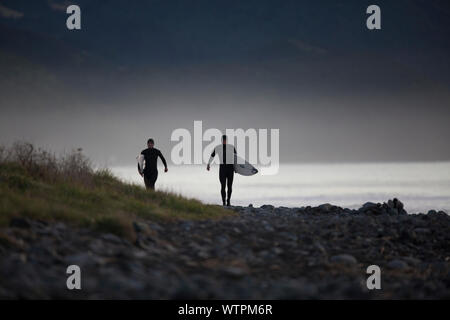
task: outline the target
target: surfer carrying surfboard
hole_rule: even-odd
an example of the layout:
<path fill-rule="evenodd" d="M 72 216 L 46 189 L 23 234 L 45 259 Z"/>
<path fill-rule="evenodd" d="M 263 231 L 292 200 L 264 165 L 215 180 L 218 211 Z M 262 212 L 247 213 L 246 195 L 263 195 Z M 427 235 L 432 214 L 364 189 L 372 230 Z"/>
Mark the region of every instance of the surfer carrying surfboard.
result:
<path fill-rule="evenodd" d="M 221 185 L 221 193 L 223 205 L 230 206 L 230 200 L 232 192 L 232 187 L 235 169 L 234 168 L 236 150 L 233 145 L 227 144 L 227 136 L 223 134 L 222 139 L 222 144 L 215 147 L 211 155 L 207 165 L 207 170 L 210 171 L 210 165 L 217 153 L 219 157 L 220 163 L 219 178 Z M 227 193 L 225 188 L 227 187 Z M 226 196 L 227 198 L 225 203 Z"/>
<path fill-rule="evenodd" d="M 147 189 L 151 189 L 154 190 L 156 181 L 158 177 L 157 162 L 158 156 L 162 161 L 165 167 L 164 171 L 168 173 L 167 163 L 164 157 L 160 151 L 154 147 L 154 139 L 148 139 L 147 144 L 148 148 L 142 151 L 138 163 L 138 168 L 139 172 L 144 178 L 145 185 Z M 143 167 L 143 163 L 145 160 L 145 167 Z"/>

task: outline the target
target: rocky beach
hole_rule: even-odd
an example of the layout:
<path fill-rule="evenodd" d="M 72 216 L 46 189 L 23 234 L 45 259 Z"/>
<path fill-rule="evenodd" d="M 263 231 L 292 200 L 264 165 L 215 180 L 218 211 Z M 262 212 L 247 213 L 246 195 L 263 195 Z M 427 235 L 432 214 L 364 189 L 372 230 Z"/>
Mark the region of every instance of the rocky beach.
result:
<path fill-rule="evenodd" d="M 61 222 L 51 222 L 19 217 L 11 219 L 9 226 L 0 229 L 0 298 L 51 299 L 55 298 L 70 299 L 450 299 L 450 217 L 444 212 L 431 211 L 425 214 L 407 214 L 401 202 L 395 199 L 382 204 L 366 203 L 358 211 L 326 204 L 316 207 L 289 208 L 266 205 L 256 208 L 250 205 L 246 207 L 230 207 L 236 214 L 219 219 L 163 221 L 140 220 L 132 222 L 136 236 L 134 241 L 108 233 L 100 233 L 87 228 L 73 227 Z M 68 265 L 78 265 L 81 269 L 81 290 L 68 290 L 66 285 Z M 381 268 L 381 290 L 369 290 L 366 285 L 367 269 L 372 264 Z"/>

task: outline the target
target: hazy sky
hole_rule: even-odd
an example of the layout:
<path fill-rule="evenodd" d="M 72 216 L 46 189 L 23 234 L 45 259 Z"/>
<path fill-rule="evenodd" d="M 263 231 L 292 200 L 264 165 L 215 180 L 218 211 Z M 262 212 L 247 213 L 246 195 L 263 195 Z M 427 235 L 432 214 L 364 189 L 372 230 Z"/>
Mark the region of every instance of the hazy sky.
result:
<path fill-rule="evenodd" d="M 241 1 L 237 2 L 211 1 L 149 1 L 141 4 L 115 0 L 102 2 L 78 1 L 82 11 L 82 31 L 68 31 L 65 27 L 64 1 L 0 1 L 0 143 L 8 144 L 19 139 L 24 139 L 56 151 L 80 147 L 100 165 L 131 164 L 149 136 L 155 138 L 159 148 L 169 157 L 171 148 L 170 135 L 175 128 L 193 129 L 193 120 L 202 120 L 204 128 L 268 128 L 280 128 L 280 161 L 325 162 L 436 161 L 450 160 L 448 141 L 450 137 L 450 65 L 450 7 L 447 1 L 377 1 L 382 10 L 382 30 L 370 31 L 365 27 L 367 1 Z"/>

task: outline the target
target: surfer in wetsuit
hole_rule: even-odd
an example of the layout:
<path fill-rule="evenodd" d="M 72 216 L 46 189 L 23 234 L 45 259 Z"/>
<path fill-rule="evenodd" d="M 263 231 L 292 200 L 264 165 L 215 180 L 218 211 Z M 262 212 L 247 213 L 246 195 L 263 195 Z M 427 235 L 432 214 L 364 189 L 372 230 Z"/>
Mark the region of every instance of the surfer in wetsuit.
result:
<path fill-rule="evenodd" d="M 215 147 L 211 155 L 207 165 L 207 170 L 210 171 L 210 165 L 214 158 L 216 154 L 219 156 L 220 164 L 219 174 L 219 178 L 221 185 L 221 193 L 223 205 L 230 206 L 230 200 L 232 192 L 232 187 L 234 175 L 234 165 L 236 150 L 233 145 L 227 144 L 227 136 L 223 134 L 222 139 L 222 144 Z M 228 200 L 225 202 L 226 195 Z M 225 187 L 227 187 L 227 192 L 225 191 Z"/>
<path fill-rule="evenodd" d="M 158 176 L 157 161 L 158 157 L 160 157 L 165 167 L 164 172 L 168 172 L 167 163 L 164 157 L 160 151 L 154 147 L 154 139 L 148 139 L 147 144 L 148 148 L 142 151 L 141 153 L 144 157 L 145 163 L 145 167 L 140 173 L 144 178 L 145 185 L 147 189 L 151 189 L 154 190 L 156 181 Z"/>

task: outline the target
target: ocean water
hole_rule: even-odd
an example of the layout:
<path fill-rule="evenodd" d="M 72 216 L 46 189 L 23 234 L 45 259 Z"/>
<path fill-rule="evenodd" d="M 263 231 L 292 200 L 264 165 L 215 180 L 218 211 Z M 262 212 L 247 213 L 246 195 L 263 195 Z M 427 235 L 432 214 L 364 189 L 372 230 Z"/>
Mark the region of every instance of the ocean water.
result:
<path fill-rule="evenodd" d="M 359 208 L 364 202 L 383 202 L 395 197 L 399 198 L 405 205 L 406 210 L 410 213 L 427 212 L 432 209 L 450 212 L 450 162 L 441 162 L 437 163 L 391 163 L 369 164 L 281 164 L 278 175 L 268 176 L 263 176 L 259 174 L 249 177 L 242 176 L 235 174 L 233 187 L 232 204 L 246 206 L 250 204 L 257 206 L 265 204 L 271 204 L 275 206 L 297 207 L 327 203 L 349 208 Z M 159 177 L 156 185 L 157 189 L 175 192 L 188 197 L 196 198 L 206 203 L 221 204 L 220 185 L 218 175 L 218 166 L 212 166 L 211 171 L 206 171 L 206 166 L 177 166 L 171 165 L 168 173 L 163 173 L 163 168 L 159 167 Z M 130 167 L 115 167 L 111 168 L 114 174 L 125 181 L 144 185 L 143 180 L 139 175 L 135 166 Z"/>

